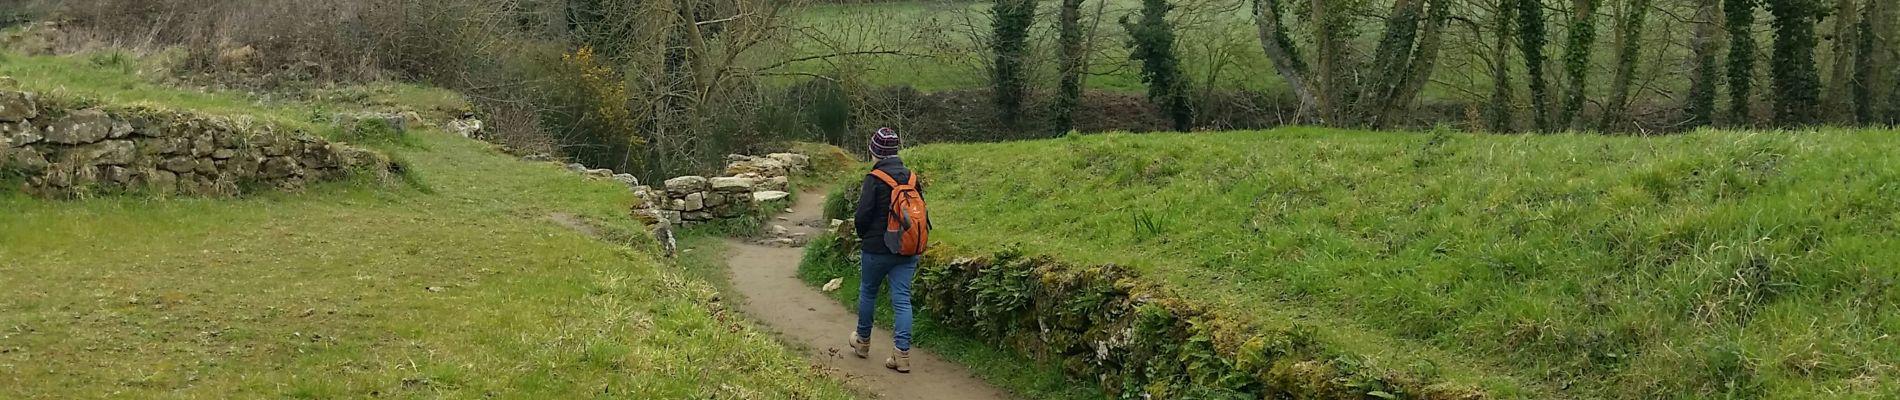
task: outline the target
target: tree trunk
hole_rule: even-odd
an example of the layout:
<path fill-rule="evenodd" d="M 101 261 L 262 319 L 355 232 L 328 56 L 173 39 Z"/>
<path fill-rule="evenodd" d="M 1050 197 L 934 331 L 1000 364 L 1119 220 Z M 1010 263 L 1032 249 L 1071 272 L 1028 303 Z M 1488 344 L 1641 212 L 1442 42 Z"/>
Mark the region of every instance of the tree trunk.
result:
<path fill-rule="evenodd" d="M 1757 47 L 1753 31 L 1755 23 L 1755 0 L 1724 0 L 1725 28 L 1729 31 L 1730 42 L 1728 52 L 1728 82 L 1730 90 L 1730 125 L 1753 125 L 1752 108 L 1752 93 Z"/>
<path fill-rule="evenodd" d="M 1876 88 L 1888 88 L 1889 91 L 1885 97 L 1885 107 L 1876 113 L 1884 116 L 1884 123 L 1891 125 L 1900 125 L 1900 68 L 1892 67 L 1900 62 L 1900 28 L 1900 6 L 1893 2 L 1877 1 L 1869 5 L 1876 8 L 1870 13 L 1875 17 L 1872 21 L 1872 28 L 1875 33 L 1875 56 L 1873 63 L 1877 66 L 1887 66 L 1886 71 L 1876 71 L 1873 79 Z"/>
<path fill-rule="evenodd" d="M 1712 123 L 1715 105 L 1717 73 L 1716 58 L 1716 37 L 1718 28 L 1715 23 L 1717 11 L 1717 0 L 1698 0 L 1698 7 L 1695 16 L 1694 35 L 1690 44 L 1693 53 L 1690 91 L 1684 109 L 1687 114 L 1687 122 L 1690 127 L 1706 126 Z"/>
<path fill-rule="evenodd" d="M 1296 49 L 1287 33 L 1280 16 L 1279 0 L 1253 0 L 1254 14 L 1258 34 L 1263 51 L 1272 63 L 1277 73 L 1287 84 L 1300 102 L 1295 117 L 1295 121 L 1305 121 L 1313 117 L 1319 102 L 1313 80 L 1308 75 L 1307 67 L 1299 57 Z"/>
<path fill-rule="evenodd" d="M 1850 89 L 1854 84 L 1853 73 L 1854 54 L 1860 11 L 1854 0 L 1836 0 L 1832 8 L 1833 23 L 1830 67 L 1824 96 L 1826 116 L 1829 120 L 1848 120 L 1851 101 Z"/>
<path fill-rule="evenodd" d="M 1900 31 L 1896 31 L 1896 25 L 1900 23 L 1900 15 L 1895 15 L 1900 8 L 1895 1 L 1869 1 L 1868 8 L 1869 23 L 1874 39 L 1873 65 L 1888 68 L 1876 68 L 1869 82 L 1875 88 L 1888 88 L 1900 85 L 1900 68 L 1895 68 L 1895 64 L 1900 64 Z M 1891 111 L 1885 113 L 1893 118 L 1900 118 L 1900 90 L 1895 90 L 1887 94 L 1895 99 L 1887 104 Z"/>
<path fill-rule="evenodd" d="M 1544 51 L 1546 31 L 1541 0 L 1521 0 L 1516 8 L 1518 19 L 1520 43 L 1519 47 L 1524 56 L 1530 87 L 1532 113 L 1536 129 L 1540 132 L 1549 132 L 1551 128 L 1548 113 L 1548 87 L 1544 71 L 1545 58 Z"/>
<path fill-rule="evenodd" d="M 1851 86 L 1854 104 L 1854 123 L 1862 125 L 1875 123 L 1873 112 L 1877 106 L 1873 92 L 1875 71 L 1879 68 L 1874 62 L 1874 54 L 1876 50 L 1873 26 L 1871 21 L 1874 17 L 1872 5 L 1865 9 L 1861 19 L 1856 23 L 1854 81 Z"/>
<path fill-rule="evenodd" d="M 1343 120 L 1342 103 L 1343 83 L 1340 78 L 1344 71 L 1340 71 L 1342 45 L 1338 36 L 1340 27 L 1328 6 L 1328 0 L 1311 0 L 1310 5 L 1313 20 L 1317 59 L 1315 69 L 1317 73 L 1318 105 L 1323 123 L 1333 126 L 1340 126 L 1347 122 Z"/>
<path fill-rule="evenodd" d="M 1616 128 L 1627 120 L 1627 110 L 1629 98 L 1629 87 L 1633 78 L 1641 47 L 1643 28 L 1649 6 L 1650 0 L 1627 0 L 1625 9 L 1622 16 L 1617 22 L 1617 49 L 1615 69 L 1610 88 L 1610 94 L 1599 130 L 1609 131 Z"/>
<path fill-rule="evenodd" d="M 1496 25 L 1494 31 L 1495 39 L 1493 67 L 1493 92 L 1488 110 L 1488 122 L 1490 130 L 1498 132 L 1512 132 L 1511 92 L 1509 61 L 1510 55 L 1512 10 L 1515 0 L 1499 0 L 1494 17 Z"/>
<path fill-rule="evenodd" d="M 1031 0 L 996 0 L 993 5 L 994 18 L 992 22 L 993 33 L 991 45 L 994 57 L 992 83 L 994 100 L 998 109 L 999 118 L 1005 128 L 1013 129 L 1018 123 L 1027 89 L 1025 78 L 1028 29 L 1033 25 L 1034 13 L 1037 3 Z"/>
<path fill-rule="evenodd" d="M 1417 96 L 1429 81 L 1434 71 L 1443 42 L 1443 31 L 1450 16 L 1450 0 L 1430 0 L 1428 16 L 1420 35 L 1416 49 L 1408 67 L 1406 76 L 1396 92 L 1391 97 L 1391 106 L 1386 108 L 1386 115 L 1380 117 L 1375 125 L 1375 129 L 1382 129 L 1396 124 L 1412 112 L 1415 108 Z"/>
<path fill-rule="evenodd" d="M 1785 126 L 1802 126 L 1817 123 L 1820 110 L 1821 84 L 1815 62 L 1815 51 L 1818 41 L 1815 34 L 1818 14 L 1821 7 L 1819 0 L 1769 0 L 1767 8 L 1774 19 L 1773 24 L 1776 28 L 1771 73 L 1775 101 L 1776 123 Z"/>
<path fill-rule="evenodd" d="M 1054 134 L 1061 135 L 1073 130 L 1075 109 L 1078 105 L 1082 89 L 1081 77 L 1086 53 L 1083 47 L 1082 29 L 1080 24 L 1082 0 L 1062 0 L 1059 16 L 1060 80 L 1058 96 L 1054 104 Z"/>
<path fill-rule="evenodd" d="M 1565 128 L 1574 129 L 1581 128 L 1575 123 L 1586 99 L 1587 80 L 1590 72 L 1590 59 L 1596 40 L 1596 23 L 1595 12 L 1597 0 L 1573 0 L 1571 18 L 1564 59 L 1568 85 L 1563 104 L 1557 119 L 1557 125 Z"/>
<path fill-rule="evenodd" d="M 1395 0 L 1385 26 L 1383 37 L 1374 53 L 1374 63 L 1367 71 L 1374 76 L 1373 80 L 1362 86 L 1355 112 L 1360 120 L 1372 126 L 1379 126 L 1383 124 L 1379 119 L 1387 114 L 1387 109 L 1394 105 L 1393 95 L 1399 90 L 1408 72 L 1406 68 L 1410 61 L 1418 33 L 1419 20 L 1423 10 L 1424 0 Z"/>

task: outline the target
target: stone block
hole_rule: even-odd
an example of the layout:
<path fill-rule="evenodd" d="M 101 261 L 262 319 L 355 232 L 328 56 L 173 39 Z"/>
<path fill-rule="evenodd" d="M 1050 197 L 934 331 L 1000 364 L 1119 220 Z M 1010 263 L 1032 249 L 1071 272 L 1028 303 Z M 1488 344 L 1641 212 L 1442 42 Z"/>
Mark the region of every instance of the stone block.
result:
<path fill-rule="evenodd" d="M 183 156 L 175 156 L 163 160 L 157 165 L 162 169 L 176 173 L 185 173 L 192 172 L 196 167 L 196 159 Z"/>
<path fill-rule="evenodd" d="M 0 122 L 0 138 L 9 138 L 11 143 L 10 146 L 15 147 L 21 147 L 40 142 L 43 138 L 38 130 L 29 121 L 22 121 L 18 122 Z"/>
<path fill-rule="evenodd" d="M 216 175 L 218 171 L 217 165 L 215 160 L 210 158 L 197 158 L 194 172 L 205 175 Z"/>
<path fill-rule="evenodd" d="M 0 91 L 0 122 L 16 122 L 25 121 L 38 116 L 38 107 L 36 101 L 36 96 L 32 93 L 22 92 Z"/>
<path fill-rule="evenodd" d="M 211 136 L 202 134 L 190 139 L 190 143 L 189 154 L 194 157 L 206 157 L 211 155 L 216 149 L 215 144 Z"/>
<path fill-rule="evenodd" d="M 685 196 L 683 200 L 684 204 L 683 211 L 699 211 L 705 208 L 704 201 L 705 193 L 701 192 L 696 193 L 691 193 Z"/>
<path fill-rule="evenodd" d="M 788 153 L 773 153 L 766 156 L 777 161 L 791 170 L 796 171 L 802 171 L 810 164 L 810 157 L 802 154 Z"/>
<path fill-rule="evenodd" d="M 753 193 L 753 202 L 763 202 L 776 201 L 788 198 L 790 193 L 782 191 L 763 191 L 759 192 Z"/>
<path fill-rule="evenodd" d="M 719 192 L 750 192 L 757 183 L 753 180 L 748 178 L 736 177 L 716 177 L 709 180 L 711 190 Z"/>
<path fill-rule="evenodd" d="M 262 176 L 268 179 L 276 179 L 302 175 L 303 171 L 301 166 L 297 161 L 287 157 L 269 157 L 263 164 L 261 168 Z"/>
<path fill-rule="evenodd" d="M 65 151 L 65 159 L 78 165 L 94 166 L 99 165 L 126 165 L 131 164 L 138 154 L 136 147 L 130 140 L 107 140 L 96 143 L 75 147 Z"/>
<path fill-rule="evenodd" d="M 80 144 L 97 142 L 110 136 L 113 132 L 114 122 L 102 111 L 95 109 L 75 111 L 47 125 L 43 134 L 45 141 L 62 144 Z"/>
<path fill-rule="evenodd" d="M 175 173 L 154 168 L 149 169 L 143 169 L 136 172 L 138 182 L 135 188 L 153 193 L 163 195 L 174 194 L 177 190 L 177 177 Z"/>
<path fill-rule="evenodd" d="M 13 149 L 6 157 L 8 162 L 0 162 L 0 164 L 8 165 L 29 173 L 36 173 L 44 171 L 52 165 L 36 148 L 30 147 L 20 147 Z"/>
<path fill-rule="evenodd" d="M 707 179 L 699 176 L 683 176 L 665 180 L 664 185 L 667 191 L 677 196 L 684 196 L 691 193 L 707 191 L 710 187 Z"/>
<path fill-rule="evenodd" d="M 630 174 L 614 174 L 612 177 L 613 179 L 629 186 L 630 187 L 635 187 L 640 186 L 639 180 L 634 176 Z"/>
<path fill-rule="evenodd" d="M 764 183 L 759 186 L 758 189 L 764 191 L 789 191 L 789 178 L 784 176 L 777 176 L 766 179 Z"/>

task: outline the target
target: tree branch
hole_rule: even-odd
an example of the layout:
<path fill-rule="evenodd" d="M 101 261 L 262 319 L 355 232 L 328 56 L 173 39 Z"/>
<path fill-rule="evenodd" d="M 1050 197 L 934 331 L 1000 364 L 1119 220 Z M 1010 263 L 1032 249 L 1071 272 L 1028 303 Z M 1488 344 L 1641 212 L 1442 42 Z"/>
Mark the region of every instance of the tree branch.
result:
<path fill-rule="evenodd" d="M 910 56 L 914 57 L 922 55 L 893 50 L 869 50 L 865 51 L 853 51 L 811 56 L 793 58 L 785 60 L 766 66 L 755 69 L 759 71 L 765 71 L 774 69 L 798 62 L 839 57 L 859 55 L 889 55 Z"/>

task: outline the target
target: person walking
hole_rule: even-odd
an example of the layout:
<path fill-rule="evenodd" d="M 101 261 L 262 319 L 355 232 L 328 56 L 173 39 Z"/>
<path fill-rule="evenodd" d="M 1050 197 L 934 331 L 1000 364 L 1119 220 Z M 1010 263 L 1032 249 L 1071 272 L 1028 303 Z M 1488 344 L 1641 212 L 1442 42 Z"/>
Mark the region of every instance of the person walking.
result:
<path fill-rule="evenodd" d="M 887 282 L 895 316 L 893 336 L 895 351 L 886 361 L 885 367 L 904 373 L 911 372 L 910 361 L 912 318 L 911 287 L 930 227 L 915 173 L 907 168 L 898 156 L 902 141 L 892 128 L 879 128 L 871 138 L 869 149 L 876 162 L 864 178 L 855 212 L 855 227 L 859 236 L 861 252 L 861 280 L 858 297 L 858 323 L 850 338 L 850 344 L 858 358 L 868 358 L 870 354 L 870 336 L 874 321 L 875 307 L 880 287 Z"/>

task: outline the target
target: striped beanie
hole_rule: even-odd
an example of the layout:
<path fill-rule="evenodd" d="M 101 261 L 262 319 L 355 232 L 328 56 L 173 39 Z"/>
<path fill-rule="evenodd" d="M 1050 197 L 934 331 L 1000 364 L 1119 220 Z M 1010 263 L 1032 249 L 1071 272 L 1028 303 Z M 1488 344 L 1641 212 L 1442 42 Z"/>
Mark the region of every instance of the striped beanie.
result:
<path fill-rule="evenodd" d="M 880 159 L 897 156 L 901 146 L 901 141 L 896 131 L 891 128 L 885 127 L 877 130 L 873 136 L 869 146 L 869 150 L 874 159 Z"/>

